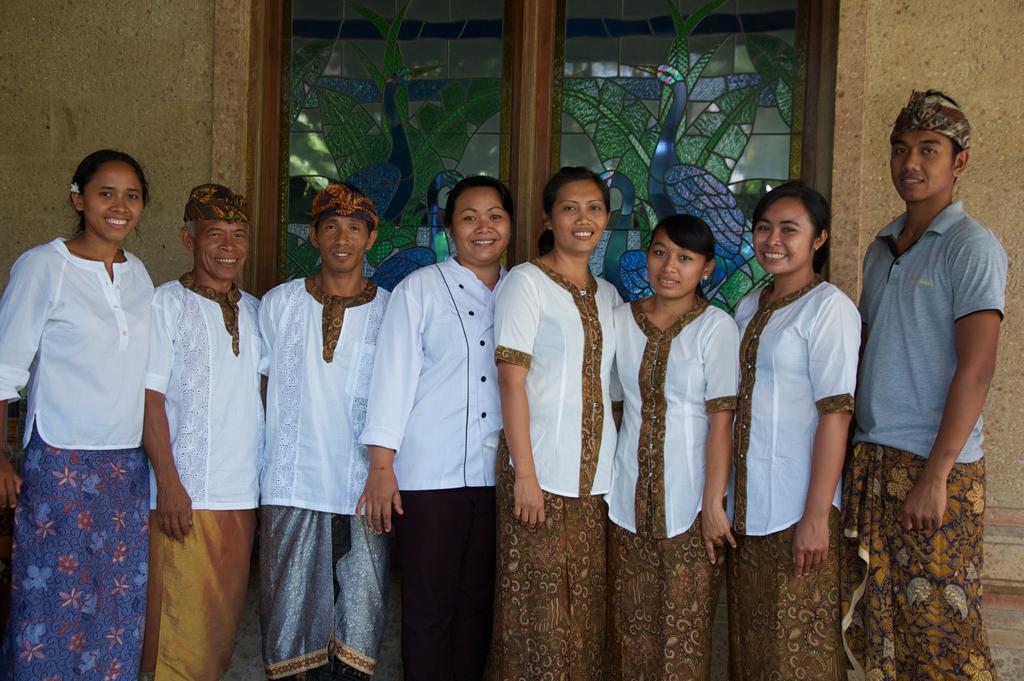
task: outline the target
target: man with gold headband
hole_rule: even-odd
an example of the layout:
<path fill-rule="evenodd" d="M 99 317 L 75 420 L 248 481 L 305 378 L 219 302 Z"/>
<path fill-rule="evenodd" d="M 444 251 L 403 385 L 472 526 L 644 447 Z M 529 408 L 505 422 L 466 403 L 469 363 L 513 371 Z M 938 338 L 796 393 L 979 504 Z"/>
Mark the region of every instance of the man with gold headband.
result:
<path fill-rule="evenodd" d="M 320 251 L 321 268 L 315 276 L 288 282 L 267 292 L 258 312 L 266 360 L 261 370 L 268 377 L 265 464 L 261 476 L 260 543 L 260 606 L 265 670 L 269 679 L 297 678 L 312 680 L 369 678 L 373 673 L 383 634 L 387 571 L 387 536 L 372 534 L 354 512 L 368 474 L 368 455 L 358 441 L 363 428 L 377 337 L 389 295 L 363 276 L 365 255 L 376 239 L 377 212 L 371 199 L 345 185 L 331 183 L 314 197 L 309 242 Z"/>
<path fill-rule="evenodd" d="M 883 229 L 865 254 L 861 315 L 865 328 L 856 404 L 855 446 L 851 470 L 844 482 L 844 532 L 849 541 L 843 581 L 843 639 L 857 678 L 879 681 L 945 678 L 996 679 L 980 611 L 985 480 L 981 413 L 993 372 L 1004 303 L 1008 258 L 993 232 L 968 215 L 954 196 L 956 179 L 966 170 L 971 142 L 971 127 L 956 102 L 939 91 L 914 92 L 891 132 L 891 178 L 907 210 Z"/>
<path fill-rule="evenodd" d="M 230 664 L 246 591 L 259 496 L 259 460 L 263 443 L 264 417 L 260 391 L 261 344 L 258 327 L 258 301 L 234 284 L 250 250 L 251 234 L 245 199 L 220 184 L 205 184 L 193 188 L 186 204 L 181 239 L 194 260 L 192 270 L 157 289 L 153 297 L 149 361 L 147 365 L 143 443 L 151 463 L 151 525 L 160 529 L 151 533 L 149 561 L 148 604 L 141 668 L 141 679 L 218 681 Z"/>

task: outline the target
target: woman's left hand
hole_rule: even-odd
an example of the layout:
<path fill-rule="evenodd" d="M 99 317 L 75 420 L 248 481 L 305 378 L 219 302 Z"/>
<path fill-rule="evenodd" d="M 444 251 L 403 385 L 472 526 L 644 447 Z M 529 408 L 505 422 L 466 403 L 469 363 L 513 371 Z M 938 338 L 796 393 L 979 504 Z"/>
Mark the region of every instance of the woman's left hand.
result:
<path fill-rule="evenodd" d="M 792 545 L 792 551 L 794 567 L 794 575 L 798 577 L 806 576 L 823 564 L 827 558 L 830 534 L 827 514 L 823 518 L 811 517 L 805 514 L 797 526 Z"/>

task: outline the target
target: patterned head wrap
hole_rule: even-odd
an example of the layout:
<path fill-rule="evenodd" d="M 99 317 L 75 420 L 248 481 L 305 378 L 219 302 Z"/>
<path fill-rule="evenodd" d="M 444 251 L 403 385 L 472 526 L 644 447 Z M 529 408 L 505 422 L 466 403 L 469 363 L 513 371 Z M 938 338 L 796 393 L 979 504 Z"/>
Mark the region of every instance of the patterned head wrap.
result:
<path fill-rule="evenodd" d="M 312 224 L 315 225 L 327 218 L 335 215 L 365 220 L 371 230 L 375 229 L 379 220 L 376 208 L 373 201 L 366 196 L 340 183 L 330 183 L 314 197 L 312 207 Z"/>
<path fill-rule="evenodd" d="M 913 91 L 908 104 L 901 110 L 889 139 L 892 144 L 900 134 L 907 132 L 932 131 L 945 136 L 965 149 L 970 148 L 970 126 L 965 116 L 958 106 L 940 93 L 930 90 L 926 92 Z"/>
<path fill-rule="evenodd" d="M 196 222 L 204 220 L 220 220 L 236 223 L 249 223 L 246 200 L 243 195 L 234 193 L 228 187 L 218 184 L 201 184 L 192 189 L 185 208 L 184 217 L 184 222 Z"/>

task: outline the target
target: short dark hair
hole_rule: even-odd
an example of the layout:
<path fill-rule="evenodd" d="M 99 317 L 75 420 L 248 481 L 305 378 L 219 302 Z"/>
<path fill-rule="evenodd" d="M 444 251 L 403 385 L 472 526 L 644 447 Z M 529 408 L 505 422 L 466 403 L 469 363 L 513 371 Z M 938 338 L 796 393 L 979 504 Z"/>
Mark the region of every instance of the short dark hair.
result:
<path fill-rule="evenodd" d="M 653 246 L 655 235 L 661 232 L 678 247 L 685 249 L 701 255 L 708 261 L 715 261 L 715 237 L 709 226 L 698 217 L 686 214 L 679 214 L 666 217 L 658 222 L 651 234 L 651 243 Z M 705 292 L 699 284 L 696 291 L 700 298 L 706 298 Z"/>
<path fill-rule="evenodd" d="M 466 191 L 476 188 L 490 188 L 498 193 L 503 208 L 510 218 L 514 218 L 514 201 L 510 191 L 499 179 L 484 175 L 478 175 L 465 178 L 457 183 L 449 192 L 444 213 L 445 226 L 449 228 L 452 226 L 454 211 L 458 198 Z"/>
<path fill-rule="evenodd" d="M 831 217 L 829 203 L 818 191 L 801 181 L 789 181 L 771 190 L 760 199 L 754 210 L 752 218 L 752 225 L 756 225 L 761 219 L 769 207 L 779 200 L 785 198 L 794 198 L 801 202 L 807 213 L 814 230 L 814 238 L 818 237 L 825 231 L 831 232 Z M 815 252 L 813 260 L 813 268 L 815 272 L 819 273 L 828 259 L 829 247 L 829 241 L 828 240 Z"/>
<path fill-rule="evenodd" d="M 603 202 L 607 211 L 610 211 L 611 200 L 609 187 L 599 174 L 583 166 L 566 166 L 559 169 L 546 183 L 543 192 L 543 209 L 545 214 L 550 216 L 560 191 L 569 184 L 579 181 L 591 181 L 601 190 Z M 554 248 L 554 236 L 550 229 L 546 229 L 541 233 L 538 243 L 538 249 L 541 255 L 548 253 Z"/>
<path fill-rule="evenodd" d="M 85 157 L 78 165 L 72 177 L 72 182 L 83 192 L 87 184 L 91 181 L 102 165 L 111 162 L 123 162 L 130 166 L 136 174 L 141 185 L 143 205 L 148 204 L 150 196 L 148 183 L 144 172 L 140 164 L 130 155 L 124 152 L 110 149 L 102 149 L 93 152 Z M 85 228 L 85 219 L 83 211 L 75 210 L 78 215 L 78 232 L 83 232 Z"/>

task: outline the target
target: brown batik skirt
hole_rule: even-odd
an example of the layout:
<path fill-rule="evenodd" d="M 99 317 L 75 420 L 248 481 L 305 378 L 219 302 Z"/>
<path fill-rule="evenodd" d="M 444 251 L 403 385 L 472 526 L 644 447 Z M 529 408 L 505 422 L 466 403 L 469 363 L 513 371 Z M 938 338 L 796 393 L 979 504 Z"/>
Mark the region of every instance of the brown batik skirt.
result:
<path fill-rule="evenodd" d="M 788 681 L 792 679 L 804 679 L 816 681 L 846 681 L 846 667 L 840 627 L 839 547 L 839 512 L 833 509 L 829 517 L 830 535 L 828 558 L 807 577 L 793 576 L 792 542 L 797 526 L 764 536 L 734 535 L 738 546 L 730 552 L 727 568 L 729 616 L 729 681 Z"/>
<path fill-rule="evenodd" d="M 625 681 L 646 680 L 653 681 L 708 681 L 711 669 L 711 642 L 713 621 L 723 573 L 721 557 L 715 566 L 708 559 L 702 538 L 701 519 L 699 515 L 692 527 L 684 533 L 669 539 L 647 539 L 609 522 L 608 561 L 609 580 L 611 591 L 609 649 L 611 679 Z"/>
<path fill-rule="evenodd" d="M 506 449 L 499 450 L 498 478 L 496 492 L 498 538 L 495 615 L 492 645 L 492 664 L 496 681 L 536 681 L 540 679 L 555 679 L 559 681 L 604 681 L 606 668 L 605 651 L 606 602 L 605 535 L 607 508 L 601 496 L 566 497 L 544 492 L 545 523 L 532 530 L 513 517 L 514 473 L 509 463 Z"/>
<path fill-rule="evenodd" d="M 859 678 L 869 681 L 910 681 L 935 678 L 995 681 L 996 677 L 981 615 L 985 460 L 954 466 L 947 480 L 947 509 L 939 530 L 905 530 L 899 522 L 900 509 L 927 461 L 908 452 L 865 442 L 856 446 L 851 467 L 844 484 L 844 529 L 847 540 L 844 554 L 842 594 L 844 641 Z"/>

